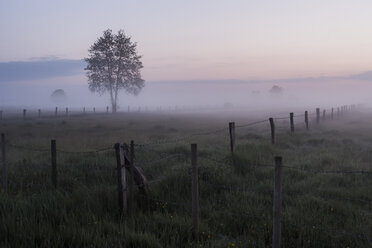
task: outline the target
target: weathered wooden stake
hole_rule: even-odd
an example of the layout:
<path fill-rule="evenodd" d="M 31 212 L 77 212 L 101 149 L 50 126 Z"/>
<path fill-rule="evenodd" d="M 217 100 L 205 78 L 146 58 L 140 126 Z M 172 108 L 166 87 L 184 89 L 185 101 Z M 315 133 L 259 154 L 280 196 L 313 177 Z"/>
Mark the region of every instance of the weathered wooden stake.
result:
<path fill-rule="evenodd" d="M 52 180 L 52 184 L 55 189 L 57 188 L 57 165 L 56 160 L 57 162 L 56 155 L 57 157 L 56 148 L 56 140 L 51 140 L 51 154 L 52 174 L 51 178 Z"/>
<path fill-rule="evenodd" d="M 192 174 L 192 214 L 193 224 L 192 235 L 194 240 L 198 242 L 199 236 L 199 197 L 198 180 L 198 176 L 197 155 L 197 144 L 191 144 L 191 152 L 192 158 L 191 156 Z"/>
<path fill-rule="evenodd" d="M 235 138 L 235 122 L 229 122 L 229 127 L 230 141 L 230 145 L 231 153 L 234 154 Z"/>
<path fill-rule="evenodd" d="M 25 109 L 23 109 L 23 119 L 26 119 L 26 114 L 27 110 Z"/>
<path fill-rule="evenodd" d="M 271 131 L 271 140 L 272 144 L 275 144 L 275 127 L 274 120 L 273 118 L 269 118 L 270 125 Z"/>
<path fill-rule="evenodd" d="M 306 129 L 309 130 L 309 126 L 308 115 L 308 111 L 305 111 L 305 121 Z"/>
<path fill-rule="evenodd" d="M 7 192 L 7 176 L 6 159 L 6 147 L 5 134 L 3 133 L 1 133 L 1 143 L 2 161 L 2 187 L 4 192 Z"/>
<path fill-rule="evenodd" d="M 320 109 L 318 108 L 316 108 L 316 123 L 319 124 L 320 122 Z"/>
<path fill-rule="evenodd" d="M 120 214 L 125 214 L 127 210 L 127 204 L 126 189 L 125 160 L 124 156 L 123 147 L 118 143 L 116 143 L 114 147 L 115 149 L 116 159 L 117 165 L 117 169 L 118 197 L 118 201 Z"/>
<path fill-rule="evenodd" d="M 292 111 L 290 114 L 290 127 L 292 134 L 294 131 L 294 115 Z"/>
<path fill-rule="evenodd" d="M 130 165 L 129 172 L 130 170 L 129 184 L 130 200 L 128 206 L 128 215 L 131 216 L 133 215 L 134 207 L 134 161 L 135 155 L 134 146 L 134 142 L 135 141 L 131 140 L 130 145 Z"/>
<path fill-rule="evenodd" d="M 276 155 L 275 160 L 275 165 L 274 186 L 273 217 L 273 232 L 272 247 L 275 248 L 280 248 L 281 234 L 281 212 L 282 200 L 281 196 L 282 192 L 282 157 Z"/>

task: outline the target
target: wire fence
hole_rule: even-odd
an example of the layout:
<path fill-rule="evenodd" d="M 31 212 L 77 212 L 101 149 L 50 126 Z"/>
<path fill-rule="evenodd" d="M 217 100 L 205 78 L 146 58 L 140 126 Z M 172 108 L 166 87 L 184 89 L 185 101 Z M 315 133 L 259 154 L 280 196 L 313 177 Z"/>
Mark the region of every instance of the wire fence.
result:
<path fill-rule="evenodd" d="M 153 168 L 162 163 L 168 164 L 169 162 L 177 159 L 181 160 L 183 165 L 187 164 L 191 153 L 188 151 L 166 151 L 159 149 L 154 149 L 158 146 L 165 144 L 174 144 L 201 136 L 206 136 L 226 132 L 230 132 L 230 139 L 232 139 L 231 128 L 217 128 L 219 129 L 195 132 L 181 137 L 139 144 L 134 144 L 136 151 L 135 162 L 144 168 Z M 246 193 L 253 194 L 266 195 L 271 198 L 273 194 L 273 189 L 252 187 L 252 185 L 222 184 L 220 181 L 213 181 L 213 173 L 211 178 L 199 178 L 200 190 L 211 189 L 216 192 L 221 191 L 233 192 L 239 194 Z M 317 170 L 306 168 L 287 165 L 285 163 L 282 168 L 303 173 L 307 173 L 313 175 L 323 175 L 327 176 L 334 175 L 370 175 L 372 170 Z M 186 203 L 162 198 L 151 194 L 148 195 L 138 194 L 138 198 L 143 198 L 156 204 L 169 205 L 175 206 L 181 209 L 188 214 L 193 212 L 190 205 L 191 201 Z M 205 154 L 198 157 L 201 167 L 205 162 L 217 166 L 231 167 L 235 166 L 234 155 L 228 153 L 219 158 Z M 314 195 L 320 197 L 327 199 L 332 199 L 344 201 L 357 202 L 368 205 L 371 208 L 372 199 L 366 198 L 349 197 L 334 195 L 327 193 L 318 192 Z M 370 236 L 363 234 L 353 234 L 340 230 L 336 230 L 322 226 L 313 225 L 308 228 L 354 237 L 371 243 L 372 240 Z M 18 145 L 8 142 L 1 141 L 0 146 L 7 147 L 18 150 L 46 153 L 51 152 L 52 148 Z M 248 213 L 222 209 L 213 209 L 213 215 L 218 214 L 228 216 L 232 218 L 246 217 L 250 218 L 255 217 L 260 218 L 263 216 L 256 213 Z M 58 148 L 55 151 L 62 154 L 83 154 L 95 154 L 104 153 L 109 151 L 113 152 L 115 147 L 103 147 L 95 149 L 82 151 L 71 150 Z M 269 124 L 269 118 L 234 126 L 236 128 L 254 127 L 265 123 Z M 276 166 L 275 164 L 263 163 L 256 163 L 254 164 L 246 164 L 245 167 L 260 168 L 270 168 L 272 173 Z M 165 175 L 161 175 L 146 182 L 147 185 L 155 185 L 164 182 L 166 183 L 169 178 Z M 318 113 L 298 114 L 292 116 L 295 118 L 302 118 L 306 116 L 316 116 L 320 118 L 319 111 Z M 273 119 L 277 121 L 286 120 L 291 121 L 290 115 L 274 117 Z M 289 197 L 307 195 L 303 193 L 299 194 L 283 191 L 284 195 Z M 203 206 L 200 210 L 207 216 L 211 209 Z M 188 164 L 185 171 L 188 172 L 182 176 L 189 177 L 191 173 L 191 168 Z M 225 234 L 213 232 L 213 235 L 220 238 L 226 238 Z M 144 186 L 144 184 L 138 184 L 138 186 Z M 115 174 L 114 169 L 111 174 Z M 290 130 L 288 126 L 286 130 Z"/>

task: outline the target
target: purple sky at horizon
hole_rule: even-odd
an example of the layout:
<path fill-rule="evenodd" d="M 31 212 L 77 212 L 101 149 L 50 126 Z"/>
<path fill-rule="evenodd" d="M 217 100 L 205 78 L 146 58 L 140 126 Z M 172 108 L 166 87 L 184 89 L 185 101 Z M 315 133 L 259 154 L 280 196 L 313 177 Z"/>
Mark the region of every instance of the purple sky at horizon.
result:
<path fill-rule="evenodd" d="M 17 61 L 24 61 L 34 57 L 55 56 L 66 59 L 81 59 L 87 56 L 87 49 L 108 27 L 114 30 L 123 29 L 138 43 L 138 52 L 143 55 L 143 76 L 147 81 L 168 80 L 221 79 L 271 79 L 297 77 L 342 76 L 372 70 L 372 32 L 368 24 L 372 22 L 372 2 L 368 1 L 294 1 L 290 0 L 286 1 L 175 1 L 171 0 L 149 1 L 71 1 L 12 0 L 0 2 L 0 28 L 2 32 L 0 40 L 0 62 Z"/>
<path fill-rule="evenodd" d="M 145 1 L 113 0 L 103 1 L 81 0 L 77 1 L 67 0 L 5 0 L 0 2 L 0 105 L 27 105 L 32 106 L 51 105 L 50 94 L 55 88 L 63 88 L 68 93 L 71 105 L 107 106 L 108 98 L 89 93 L 86 79 L 82 71 L 83 66 L 79 61 L 88 55 L 88 49 L 108 27 L 115 32 L 122 28 L 138 45 L 138 53 L 142 55 L 144 67 L 141 73 L 147 84 L 140 96 L 122 95 L 120 104 L 155 105 L 222 104 L 227 101 L 236 104 L 254 104 L 271 106 L 272 101 L 267 101 L 268 91 L 279 78 L 278 84 L 286 89 L 281 103 L 289 105 L 328 104 L 364 102 L 370 102 L 368 92 L 372 92 L 372 30 L 369 25 L 372 21 L 372 1 L 324 0 L 301 1 L 291 0 L 234 0 L 230 1 L 216 0 L 203 1 L 191 0 L 187 1 L 173 0 Z M 235 82 L 230 80 L 269 80 L 260 84 Z M 261 97 L 252 96 L 251 91 L 261 91 Z M 178 84 L 158 83 L 165 82 L 184 81 Z M 201 80 L 213 80 L 207 84 Z M 184 82 L 194 80 L 193 84 Z"/>

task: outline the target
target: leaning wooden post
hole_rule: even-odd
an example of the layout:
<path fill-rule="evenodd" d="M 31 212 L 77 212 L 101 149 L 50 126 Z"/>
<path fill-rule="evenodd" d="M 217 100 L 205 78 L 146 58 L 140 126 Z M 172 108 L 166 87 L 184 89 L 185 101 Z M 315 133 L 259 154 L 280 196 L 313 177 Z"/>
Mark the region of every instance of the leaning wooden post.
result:
<path fill-rule="evenodd" d="M 126 213 L 127 209 L 126 185 L 125 164 L 125 160 L 124 156 L 123 147 L 118 143 L 116 143 L 114 147 L 116 156 L 117 168 L 117 183 L 118 189 L 117 187 L 118 193 L 118 201 L 120 214 Z"/>
<path fill-rule="evenodd" d="M 274 202 L 273 211 L 273 232 L 272 247 L 275 248 L 280 248 L 281 232 L 281 212 L 282 200 L 281 196 L 282 192 L 282 157 L 276 155 L 275 160 L 275 164 L 274 185 L 274 199 L 273 204 Z"/>
<path fill-rule="evenodd" d="M 318 108 L 316 108 L 316 123 L 319 124 L 320 122 L 320 109 Z"/>
<path fill-rule="evenodd" d="M 198 242 L 199 234 L 199 199 L 198 180 L 198 176 L 197 155 L 197 144 L 191 144 L 191 152 L 192 158 L 191 156 L 192 174 L 192 214 L 193 224 L 192 235 L 194 240 Z"/>
<path fill-rule="evenodd" d="M 273 118 L 269 118 L 270 125 L 271 131 L 271 140 L 272 144 L 275 144 L 275 127 L 274 120 Z"/>
<path fill-rule="evenodd" d="M 308 115 L 308 111 L 305 111 L 305 121 L 306 129 L 309 130 L 309 126 Z"/>
<path fill-rule="evenodd" d="M 28 110 L 24 109 L 23 110 L 23 119 L 26 119 L 26 111 Z"/>
<path fill-rule="evenodd" d="M 326 110 L 323 110 L 323 114 L 322 119 L 324 122 L 326 118 Z"/>
<path fill-rule="evenodd" d="M 235 122 L 229 122 L 229 126 L 230 142 L 230 147 L 232 155 L 234 154 L 235 138 Z"/>
<path fill-rule="evenodd" d="M 3 133 L 1 133 L 1 143 L 2 161 L 2 187 L 4 192 L 7 192 L 7 180 L 6 156 L 6 147 L 5 134 Z"/>
<path fill-rule="evenodd" d="M 57 188 L 57 172 L 56 155 L 56 140 L 51 140 L 51 158 L 52 170 L 52 174 L 51 178 L 52 180 L 52 184 L 55 189 Z"/>
<path fill-rule="evenodd" d="M 290 127 L 292 134 L 294 131 L 294 115 L 292 111 L 290 114 Z"/>
<path fill-rule="evenodd" d="M 132 216 L 133 214 L 134 206 L 134 161 L 135 155 L 134 146 L 134 142 L 135 141 L 131 140 L 130 145 L 130 165 L 129 172 L 130 170 L 129 185 L 130 199 L 128 208 L 128 212 L 129 216 Z"/>
<path fill-rule="evenodd" d="M 331 108 L 331 120 L 333 120 L 334 116 L 334 108 Z"/>

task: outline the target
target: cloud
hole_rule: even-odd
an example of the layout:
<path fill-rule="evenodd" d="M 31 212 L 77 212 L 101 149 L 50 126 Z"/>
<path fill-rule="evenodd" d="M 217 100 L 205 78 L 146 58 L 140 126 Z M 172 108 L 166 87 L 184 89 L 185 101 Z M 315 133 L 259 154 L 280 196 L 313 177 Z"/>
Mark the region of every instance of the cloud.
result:
<path fill-rule="evenodd" d="M 48 57 L 33 58 L 29 61 L 0 62 L 0 83 L 4 82 L 23 81 L 44 79 L 67 76 L 82 74 L 84 70 L 85 64 L 84 60 L 74 60 L 60 59 L 54 56 L 46 56 Z"/>

